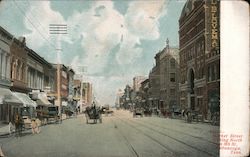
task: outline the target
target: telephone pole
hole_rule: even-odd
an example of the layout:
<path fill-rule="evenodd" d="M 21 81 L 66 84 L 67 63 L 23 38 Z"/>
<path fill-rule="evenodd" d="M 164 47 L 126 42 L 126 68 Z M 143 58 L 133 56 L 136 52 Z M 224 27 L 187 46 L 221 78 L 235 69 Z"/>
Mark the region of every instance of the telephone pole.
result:
<path fill-rule="evenodd" d="M 59 110 L 59 114 L 61 122 L 62 122 L 62 111 L 61 94 L 61 65 L 59 59 L 60 61 L 60 53 L 58 52 L 62 51 L 60 44 L 59 47 L 60 48 L 56 48 L 57 58 L 57 99 Z M 55 35 L 59 36 L 60 35 L 67 34 L 67 25 L 65 24 L 50 24 L 49 27 L 49 31 L 50 35 Z M 57 40 L 57 43 L 61 42 Z"/>

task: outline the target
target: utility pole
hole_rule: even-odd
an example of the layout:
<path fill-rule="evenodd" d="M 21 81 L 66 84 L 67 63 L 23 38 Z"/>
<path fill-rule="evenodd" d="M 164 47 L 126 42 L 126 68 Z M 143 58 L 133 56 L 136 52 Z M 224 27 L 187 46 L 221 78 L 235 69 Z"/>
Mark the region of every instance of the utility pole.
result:
<path fill-rule="evenodd" d="M 59 47 L 60 48 L 56 48 L 57 56 L 57 99 L 59 110 L 59 114 L 61 122 L 62 122 L 62 111 L 61 94 L 61 65 L 59 60 L 60 58 L 60 54 L 59 52 L 63 50 Z M 67 25 L 65 24 L 50 24 L 49 27 L 49 32 L 51 35 L 55 35 L 59 36 L 57 35 L 67 34 Z M 58 44 L 60 41 L 57 40 Z"/>

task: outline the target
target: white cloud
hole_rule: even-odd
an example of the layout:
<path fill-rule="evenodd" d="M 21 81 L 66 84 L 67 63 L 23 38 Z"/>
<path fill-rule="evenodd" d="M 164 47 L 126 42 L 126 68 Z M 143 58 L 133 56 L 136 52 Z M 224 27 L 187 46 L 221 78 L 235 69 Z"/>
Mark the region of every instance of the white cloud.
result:
<path fill-rule="evenodd" d="M 68 23 L 74 28 L 70 30 L 73 32 L 71 33 L 76 35 L 79 34 L 78 37 L 82 37 L 81 45 L 85 54 L 84 58 L 82 60 L 85 65 L 88 65 L 88 69 L 93 73 L 97 73 L 103 71 L 108 61 L 109 55 L 112 49 L 119 43 L 121 34 L 121 25 L 123 22 L 123 17 L 113 7 L 113 2 L 109 1 L 97 1 L 92 7 L 91 9 L 86 12 L 78 13 L 78 12 L 74 14 L 69 18 Z M 98 12 L 98 17 L 95 9 L 102 8 L 100 12 Z M 71 39 L 74 40 L 74 38 Z"/>
<path fill-rule="evenodd" d="M 56 38 L 49 38 L 49 24 L 54 23 L 66 23 L 68 26 L 68 35 L 59 37 L 60 40 L 73 45 L 77 40 L 81 42 L 80 46 L 82 50 L 78 55 L 73 57 L 68 54 L 68 55 L 72 60 L 71 65 L 73 68 L 82 65 L 87 66 L 87 73 L 103 73 L 110 60 L 111 50 L 119 44 L 121 48 L 116 52 L 115 57 L 119 65 L 124 65 L 135 64 L 136 60 L 142 56 L 143 50 L 140 46 L 140 40 L 155 40 L 159 38 L 159 18 L 166 13 L 163 8 L 165 0 L 160 0 L 158 1 L 131 1 L 126 14 L 122 15 L 115 9 L 112 1 L 97 1 L 92 5 L 90 9 L 79 12 L 76 11 L 65 21 L 60 13 L 51 9 L 49 1 L 30 1 L 31 5 L 30 9 L 27 10 L 26 15 L 30 20 L 25 19 L 25 25 L 31 32 L 26 35 L 27 41 L 32 49 L 38 49 L 49 44 L 41 36 L 40 32 L 52 43 L 56 43 Z M 97 97 L 102 101 L 108 103 L 110 97 L 114 95 L 121 86 L 125 86 L 139 72 L 132 68 L 132 70 L 123 71 L 124 76 L 118 77 L 111 76 L 109 77 L 90 77 L 90 80 L 94 83 L 93 86 L 97 93 Z M 56 45 L 60 46 L 61 42 Z M 33 26 L 30 22 L 32 20 Z M 35 30 L 33 24 L 36 28 Z"/>
<path fill-rule="evenodd" d="M 151 40 L 155 40 L 159 38 L 160 34 L 159 33 L 159 18 L 165 14 L 166 13 L 163 8 L 165 7 L 165 2 L 164 0 L 160 0 L 158 1 L 149 1 L 145 3 L 145 1 L 132 1 L 129 5 L 129 7 L 125 16 L 125 26 L 126 30 L 124 36 L 124 41 L 118 54 L 117 55 L 117 59 L 120 64 L 129 64 L 134 62 L 137 58 L 141 57 L 142 53 L 142 49 L 136 46 L 140 44 L 141 39 Z"/>
<path fill-rule="evenodd" d="M 166 13 L 163 11 L 165 0 L 160 0 L 156 1 L 150 1 L 146 3 L 144 2 L 146 1 L 134 1 L 130 3 L 126 16 L 125 15 L 126 20 L 126 24 L 129 30 L 140 38 L 143 39 L 153 40 L 159 38 L 159 26 L 158 22 L 159 18 Z"/>
<path fill-rule="evenodd" d="M 54 36 L 49 34 L 49 24 L 59 24 L 63 23 L 64 24 L 65 22 L 62 16 L 59 12 L 53 11 L 50 7 L 50 1 L 30 1 L 30 7 L 28 11 L 26 12 L 25 17 L 24 23 L 27 29 L 31 31 L 30 33 L 26 34 L 25 35 L 27 39 L 27 43 L 34 49 L 38 49 L 45 45 L 51 46 L 52 45 L 57 46 L 56 38 L 57 39 L 59 38 L 57 37 L 52 37 L 50 36 Z"/>

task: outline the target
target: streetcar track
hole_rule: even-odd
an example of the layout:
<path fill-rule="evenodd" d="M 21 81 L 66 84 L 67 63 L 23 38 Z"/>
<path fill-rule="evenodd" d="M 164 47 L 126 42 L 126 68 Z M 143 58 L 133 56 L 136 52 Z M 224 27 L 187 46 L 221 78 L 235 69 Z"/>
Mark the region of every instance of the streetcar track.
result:
<path fill-rule="evenodd" d="M 159 134 L 160 134 L 167 137 L 171 138 L 171 139 L 180 143 L 187 146 L 192 148 L 200 152 L 202 152 L 208 155 L 213 156 L 217 156 L 214 154 L 209 153 L 211 152 L 206 151 L 191 145 L 178 139 L 168 135 L 157 130 L 149 127 L 142 124 L 140 124 L 142 126 L 150 130 L 153 130 Z M 142 132 L 143 131 L 137 128 L 131 124 L 130 124 L 124 120 L 120 118 L 116 117 L 119 119 L 125 123 L 126 123 L 137 130 L 141 131 L 144 135 L 148 136 L 150 136 L 146 134 Z M 161 143 L 158 141 L 158 143 L 164 147 L 167 147 Z M 126 119 L 128 120 L 132 122 L 132 120 Z M 151 137 L 150 137 L 151 139 L 153 138 Z M 168 148 L 168 149 L 172 150 L 169 148 Z M 173 149 L 172 152 L 174 152 Z M 136 123 L 138 124 L 140 123 Z"/>
<path fill-rule="evenodd" d="M 205 141 L 209 143 L 213 144 L 217 146 L 219 146 L 219 143 L 213 142 L 202 137 L 198 137 L 187 133 L 185 132 L 184 132 L 174 129 L 168 127 L 164 127 L 151 122 L 146 122 L 148 123 L 162 129 L 166 130 L 170 130 L 176 132 L 180 132 L 178 133 L 184 134 L 188 136 L 190 136 L 194 138 L 198 139 L 202 141 Z M 145 124 L 145 122 L 141 121 L 140 122 Z"/>
<path fill-rule="evenodd" d="M 137 157 L 139 157 L 139 155 L 133 146 L 129 141 L 125 135 L 124 134 L 122 130 L 117 127 L 115 128 L 118 129 L 122 138 L 124 138 L 125 142 L 125 143 L 128 147 L 131 152 Z M 118 125 L 113 121 L 112 117 L 111 120 L 114 124 L 116 126 Z"/>
<path fill-rule="evenodd" d="M 175 153 L 175 151 L 173 149 L 168 147 L 162 143 L 158 140 L 149 135 L 141 130 L 142 129 L 137 128 L 134 126 L 130 124 L 124 120 L 116 116 L 113 117 L 115 117 L 124 123 L 125 123 L 131 127 L 132 128 L 143 134 L 143 135 L 147 137 L 164 148 L 166 151 L 167 149 L 167 152 L 171 153 L 171 156 L 174 157 L 178 157 L 177 153 Z"/>
<path fill-rule="evenodd" d="M 176 141 L 192 148 L 199 151 L 207 154 L 210 155 L 214 156 L 214 154 L 211 154 L 211 153 L 200 148 L 198 148 L 185 142 L 183 142 L 183 141 L 171 136 L 164 133 L 160 131 L 153 128 L 149 127 L 148 126 L 144 124 L 140 124 L 142 126 L 151 130 L 153 130 L 158 133 L 164 136 L 166 136 Z M 131 121 L 132 123 L 132 120 L 128 120 Z M 140 123 L 136 123 L 138 124 Z"/>
<path fill-rule="evenodd" d="M 150 127 L 144 124 L 139 123 L 129 119 L 128 120 L 132 122 L 132 121 L 136 123 L 141 125 L 142 126 L 147 127 L 145 128 L 151 129 L 157 132 L 162 135 L 166 136 L 179 142 L 193 148 L 194 149 L 201 151 L 210 155 L 214 155 L 208 152 L 203 150 L 204 149 L 198 148 L 189 144 L 178 139 L 168 135 L 160 131 Z M 213 145 L 218 145 L 216 144 L 215 144 Z"/>
<path fill-rule="evenodd" d="M 194 138 L 198 139 L 202 141 L 205 141 L 211 144 L 213 144 L 217 146 L 219 146 L 219 143 L 213 142 L 206 139 L 202 137 L 198 137 L 187 133 L 185 132 L 180 131 L 175 129 L 170 128 L 161 126 L 154 123 L 148 122 L 147 123 L 148 123 L 162 129 L 166 130 L 170 130 L 176 132 L 180 132 L 178 133 L 184 134 L 188 136 L 190 136 Z M 142 121 L 138 122 L 137 120 L 137 123 L 144 123 L 145 125 L 145 122 Z"/>
<path fill-rule="evenodd" d="M 176 153 L 170 148 L 166 146 L 156 139 L 152 137 L 147 134 L 144 133 L 142 134 L 155 142 L 164 148 L 165 152 L 169 152 L 168 153 L 170 156 L 167 157 L 176 157 L 174 154 Z M 131 127 L 141 133 L 143 132 L 141 130 L 130 125 L 129 126 Z M 123 122 L 124 121 L 116 116 L 113 117 L 119 118 L 118 119 L 124 123 L 125 123 L 127 122 Z M 123 136 L 126 138 L 124 135 Z"/>

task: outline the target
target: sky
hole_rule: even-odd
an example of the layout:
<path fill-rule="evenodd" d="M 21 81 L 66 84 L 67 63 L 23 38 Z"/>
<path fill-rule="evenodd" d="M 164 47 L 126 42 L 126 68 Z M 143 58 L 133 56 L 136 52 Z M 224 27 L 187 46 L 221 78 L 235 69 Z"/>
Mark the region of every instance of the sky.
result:
<path fill-rule="evenodd" d="M 165 47 L 167 38 L 170 40 L 170 46 L 178 47 L 178 21 L 182 8 L 187 0 L 87 0 L 74 0 L 70 1 L 62 0 L 54 0 L 50 1 L 44 0 L 39 1 L 29 0 L 8 0 L 0 2 L 0 25 L 17 38 L 21 36 L 26 37 L 26 42 L 27 46 L 51 63 L 55 63 L 59 62 L 72 67 L 76 73 L 82 73 L 84 81 L 92 82 L 96 100 L 101 104 L 109 104 L 113 105 L 115 103 L 116 95 L 119 89 L 124 89 L 127 84 L 132 85 L 133 76 L 148 76 L 149 72 L 155 64 L 154 55 Z M 67 34 L 59 35 L 55 35 L 49 34 L 49 24 L 67 24 Z M 61 49 L 59 57 L 57 57 L 56 49 Z M 80 70 L 84 68 L 84 72 Z"/>

